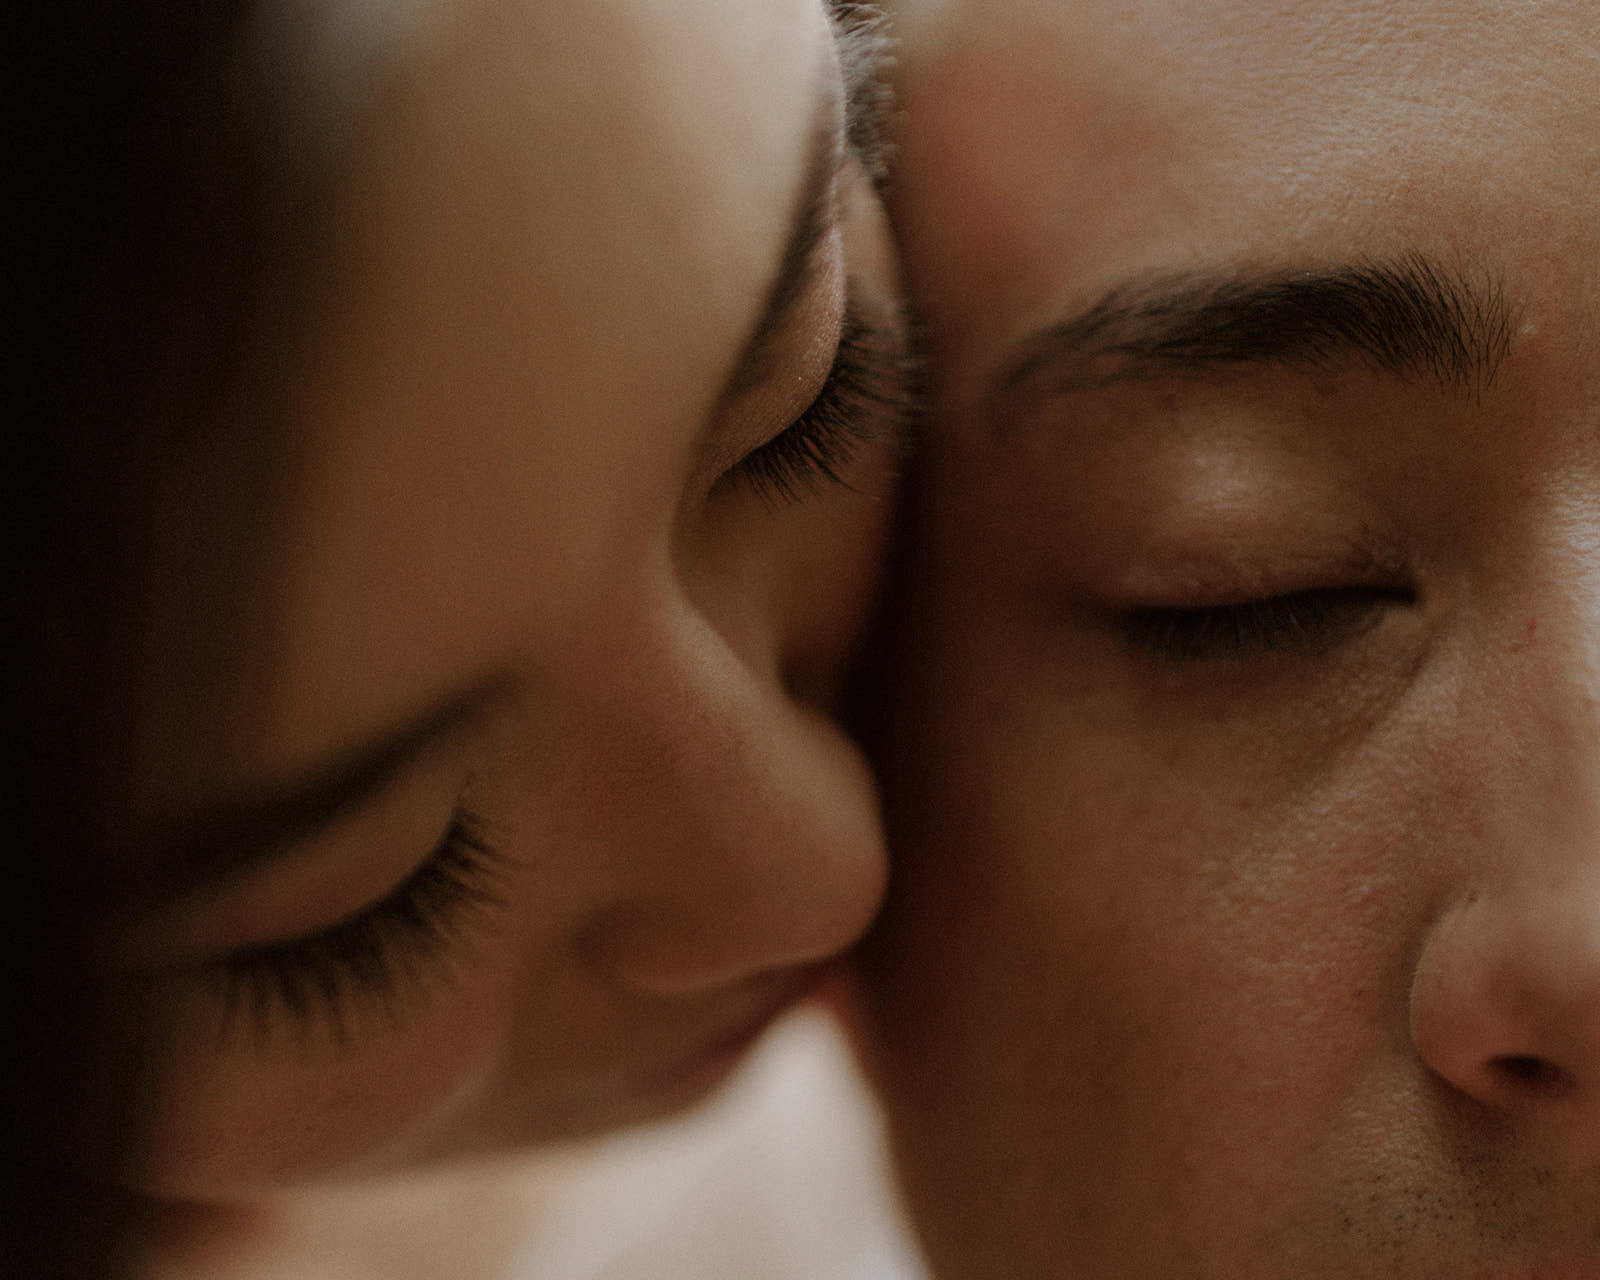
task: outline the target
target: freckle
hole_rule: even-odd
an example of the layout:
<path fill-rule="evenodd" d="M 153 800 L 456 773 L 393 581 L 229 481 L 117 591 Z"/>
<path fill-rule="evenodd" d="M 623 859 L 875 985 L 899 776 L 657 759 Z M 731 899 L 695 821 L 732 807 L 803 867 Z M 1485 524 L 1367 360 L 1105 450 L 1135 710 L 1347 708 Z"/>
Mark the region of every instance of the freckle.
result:
<path fill-rule="evenodd" d="M 1538 621 L 1536 617 L 1530 618 L 1527 626 L 1526 639 L 1531 641 L 1538 629 Z"/>

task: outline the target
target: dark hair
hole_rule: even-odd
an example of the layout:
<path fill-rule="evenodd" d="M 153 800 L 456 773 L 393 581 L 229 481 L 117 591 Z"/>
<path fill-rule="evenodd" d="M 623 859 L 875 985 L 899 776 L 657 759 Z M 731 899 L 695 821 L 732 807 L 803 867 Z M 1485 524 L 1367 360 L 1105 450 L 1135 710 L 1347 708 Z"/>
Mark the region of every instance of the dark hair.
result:
<path fill-rule="evenodd" d="M 4 869 L 0 902 L 0 1226 L 7 1273 L 51 1280 L 115 1274 L 122 1223 L 112 1178 L 136 1126 L 141 1083 L 135 1044 L 95 953 L 131 888 L 116 819 L 126 761 L 135 612 L 141 595 L 156 470 L 212 425 L 205 409 L 248 336 L 273 202 L 259 124 L 266 105 L 243 98 L 229 64 L 248 19 L 244 0 L 23 0 L 0 17 L 0 47 L 7 49 L 4 242 L 5 416 L 0 438 L 4 535 Z"/>

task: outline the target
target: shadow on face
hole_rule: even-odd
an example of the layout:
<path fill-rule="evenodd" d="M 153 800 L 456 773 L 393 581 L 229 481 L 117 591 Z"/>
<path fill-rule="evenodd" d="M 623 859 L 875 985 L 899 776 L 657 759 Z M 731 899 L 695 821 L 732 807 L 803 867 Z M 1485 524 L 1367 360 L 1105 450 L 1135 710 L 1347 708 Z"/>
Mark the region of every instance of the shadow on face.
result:
<path fill-rule="evenodd" d="M 149 883 L 119 947 L 119 969 L 148 992 L 162 1039 L 157 1093 L 132 1183 L 155 1198 L 248 1204 L 282 1188 L 591 1134 L 669 1113 L 704 1097 L 872 918 L 885 875 L 875 791 L 864 760 L 834 718 L 835 701 L 876 587 L 904 382 L 897 280 L 861 140 L 875 95 L 871 35 L 810 0 L 754 8 L 711 0 L 666 9 L 633 0 L 571 5 L 419 0 L 397 31 L 363 29 L 357 5 L 289 4 L 272 48 L 314 105 L 277 124 L 327 171 L 315 227 L 318 257 L 270 355 L 272 401 L 249 421 L 263 438 L 260 492 L 229 477 L 227 417 L 208 451 L 174 465 L 154 539 L 128 826 Z"/>
<path fill-rule="evenodd" d="M 874 1057 L 912 1206 L 941 1277 L 1229 1278 L 1588 1274 L 1600 1249 L 1600 647 L 1600 454 L 1595 443 L 1597 28 L 1584 5 L 1146 3 L 1080 6 L 1009 2 L 909 8 L 901 169 L 891 205 L 931 347 L 938 402 L 881 723 L 896 887 L 867 959 Z"/>

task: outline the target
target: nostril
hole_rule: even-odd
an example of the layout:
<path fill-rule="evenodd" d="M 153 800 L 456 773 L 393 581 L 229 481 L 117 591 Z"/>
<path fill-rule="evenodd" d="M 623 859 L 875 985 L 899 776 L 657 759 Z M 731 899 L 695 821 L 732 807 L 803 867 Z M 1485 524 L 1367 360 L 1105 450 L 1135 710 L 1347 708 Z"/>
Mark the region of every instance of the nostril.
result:
<path fill-rule="evenodd" d="M 1553 1062 L 1534 1055 L 1512 1054 L 1495 1057 L 1489 1064 L 1493 1074 L 1522 1092 L 1547 1096 L 1568 1091 L 1572 1083 L 1568 1074 Z"/>

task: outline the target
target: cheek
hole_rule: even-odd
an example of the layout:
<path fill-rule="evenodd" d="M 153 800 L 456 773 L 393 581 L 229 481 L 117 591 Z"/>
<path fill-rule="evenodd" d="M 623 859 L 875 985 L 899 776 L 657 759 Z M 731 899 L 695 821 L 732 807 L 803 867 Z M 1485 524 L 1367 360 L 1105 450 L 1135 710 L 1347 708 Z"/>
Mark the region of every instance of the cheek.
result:
<path fill-rule="evenodd" d="M 849 662 L 853 659 L 877 600 L 895 483 L 888 461 L 879 455 L 863 459 L 859 484 L 866 496 L 845 493 L 836 513 L 806 514 L 806 534 L 795 542 L 806 549 L 794 559 L 788 587 L 776 601 L 787 637 L 785 658 L 789 685 L 808 701 L 832 706 L 837 700 Z"/>
<path fill-rule="evenodd" d="M 890 1090 L 902 1098 L 907 1132 L 955 1161 L 968 1146 L 1010 1163 L 1021 1151 L 1042 1180 L 1074 1187 L 1072 1169 L 1097 1169 L 1096 1189 L 1077 1188 L 1102 1204 L 1139 1204 L 1154 1166 L 1264 1169 L 1257 1204 L 1274 1203 L 1283 1193 L 1268 1184 L 1312 1160 L 1340 1098 L 1375 1060 L 1398 1072 L 1407 1059 L 1407 949 L 1426 915 L 1430 887 L 1418 872 L 1413 795 L 1428 781 L 1399 776 L 1393 762 L 1417 757 L 1405 708 L 1332 737 L 1301 726 L 1287 701 L 1251 703 L 1248 715 L 1174 697 L 1157 715 L 1117 692 L 1122 675 L 1078 661 L 1069 632 L 1019 595 L 982 520 L 962 518 L 929 533 L 905 609 L 883 760 L 895 871 L 889 907 L 868 961 Z M 1199 1173 L 1186 1191 L 1165 1190 L 1150 1203 L 1211 1211 L 1207 1179 Z"/>
<path fill-rule="evenodd" d="M 1344 812 L 1338 854 L 1291 819 L 1253 813 L 1237 794 L 1202 801 L 1114 741 L 1103 721 L 1019 692 L 1015 716 L 992 686 L 970 701 L 959 669 L 937 668 L 918 681 L 919 697 L 945 700 L 890 773 L 894 875 L 886 917 L 867 958 L 877 1062 L 911 1195 L 926 1224 L 959 1220 L 966 1203 L 993 1204 L 997 1223 L 968 1231 L 1014 1263 L 1018 1239 L 1043 1254 L 1030 1274 L 1053 1275 L 1064 1251 L 1082 1259 L 1086 1273 L 1116 1275 L 1168 1233 L 1177 1258 L 1196 1240 L 1247 1244 L 1261 1223 L 1281 1218 L 1330 1158 L 1322 1148 L 1347 1090 L 1387 1052 L 1404 1061 L 1404 1008 L 1387 1000 L 1404 987 L 1385 966 L 1400 936 L 1387 886 L 1362 868 L 1372 827 Z"/>
<path fill-rule="evenodd" d="M 895 676 L 902 682 L 889 717 L 896 735 L 882 753 L 896 875 L 892 890 L 897 931 L 925 962 L 949 969 L 928 987 L 972 988 L 975 970 L 988 976 L 974 1009 L 1010 1007 L 1022 1027 L 1051 1008 L 1127 1027 L 1098 1046 L 1135 1043 L 1145 1059 L 1159 1046 L 1218 1064 L 1230 1051 L 1298 1052 L 1309 1034 L 1332 1036 L 1307 1024 L 1319 1010 L 1332 1024 L 1355 1016 L 1349 991 L 1384 984 L 1428 900 L 1406 814 L 1414 810 L 1391 763 L 1408 749 L 1384 731 L 1332 734 L 1286 722 L 1282 708 L 1225 715 L 1209 701 L 1151 715 L 1110 670 L 1076 662 L 1069 638 L 1056 643 L 969 578 L 966 598 L 920 596 L 915 638 Z M 1305 715 L 1319 727 L 1327 717 L 1314 706 Z M 1017 988 L 1018 972 L 1044 975 Z"/>
<path fill-rule="evenodd" d="M 753 671 L 777 673 L 787 694 L 831 712 L 835 707 L 877 599 L 896 484 L 893 466 L 886 450 L 864 447 L 844 474 L 853 491 L 830 485 L 798 502 L 771 511 L 739 509 L 710 527 L 692 553 L 693 563 L 686 576 L 694 603 Z"/>
<path fill-rule="evenodd" d="M 479 977 L 488 970 L 473 968 L 444 995 L 436 992 L 407 1012 L 371 1013 L 372 1026 L 360 1025 L 342 1047 L 321 1027 L 276 1027 L 258 1043 L 221 1044 L 197 1039 L 192 1030 L 216 1012 L 178 1014 L 187 1031 L 153 1073 L 161 1088 L 149 1115 L 140 1164 L 130 1178 L 138 1189 L 159 1198 L 223 1202 L 280 1185 L 383 1169 L 427 1148 L 477 1102 L 493 1082 L 503 1013 L 495 982 Z"/>

